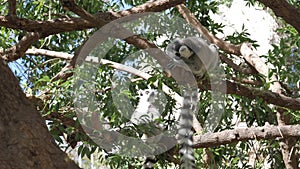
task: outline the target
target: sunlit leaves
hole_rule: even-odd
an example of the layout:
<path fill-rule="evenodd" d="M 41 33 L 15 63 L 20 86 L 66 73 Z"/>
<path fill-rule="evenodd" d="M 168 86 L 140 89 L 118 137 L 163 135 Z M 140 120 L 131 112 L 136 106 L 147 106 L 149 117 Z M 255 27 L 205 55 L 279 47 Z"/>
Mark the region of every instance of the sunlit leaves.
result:
<path fill-rule="evenodd" d="M 257 47 L 258 46 L 256 41 L 251 39 L 250 37 L 249 39 L 250 34 L 247 31 L 247 30 L 243 24 L 242 29 L 242 31 L 240 32 L 235 32 L 231 35 L 227 36 L 226 39 L 227 40 L 234 44 L 240 44 L 244 42 L 250 42 L 253 47 Z"/>

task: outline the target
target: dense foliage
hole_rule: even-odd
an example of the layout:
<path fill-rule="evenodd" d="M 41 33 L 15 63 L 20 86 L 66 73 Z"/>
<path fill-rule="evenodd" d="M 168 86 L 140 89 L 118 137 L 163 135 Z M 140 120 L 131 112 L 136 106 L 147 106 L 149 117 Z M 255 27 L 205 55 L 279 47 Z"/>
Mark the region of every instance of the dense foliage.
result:
<path fill-rule="evenodd" d="M 35 55 L 26 53 L 24 57 L 8 64 L 20 81 L 20 85 L 26 94 L 40 99 L 37 106 L 45 120 L 50 131 L 60 148 L 68 152 L 75 152 L 87 162 L 93 156 L 94 165 L 99 166 L 104 164 L 114 168 L 140 168 L 143 162 L 143 158 L 135 158 L 106 152 L 100 147 L 88 136 L 80 125 L 74 106 L 74 94 L 78 80 L 73 75 L 66 79 L 53 80 L 70 61 L 69 59 L 57 58 L 41 54 Z M 87 115 L 86 120 L 92 123 L 94 119 L 105 120 L 113 129 L 128 121 L 128 113 L 127 106 L 135 107 L 138 101 L 137 94 L 139 89 L 145 89 L 149 87 L 161 89 L 164 83 L 177 92 L 181 90 L 172 78 L 166 76 L 155 60 L 148 56 L 140 56 L 138 47 L 121 40 L 112 43 L 114 45 L 104 54 L 101 48 L 93 50 L 95 55 L 99 54 L 104 59 L 127 65 L 146 72 L 152 76 L 147 80 L 135 75 L 115 69 L 108 64 L 97 67 L 96 74 L 92 76 L 87 72 L 80 72 L 84 77 L 93 79 L 95 98 L 98 104 L 93 106 L 96 115 L 92 113 Z M 275 76 L 283 87 L 283 92 L 287 97 L 299 98 L 300 47 L 299 34 L 296 30 L 282 19 L 275 16 L 272 12 L 268 11 L 276 19 L 278 26 L 276 32 L 279 36 L 279 43 L 272 44 L 272 49 L 264 56 L 259 56 L 267 62 L 270 70 L 267 78 L 255 71 L 248 73 L 238 71 L 222 60 L 221 68 L 226 74 L 223 80 L 234 82 L 250 88 L 255 95 L 257 91 L 268 91 L 274 82 L 265 80 Z M 281 168 L 285 167 L 278 140 L 249 140 L 206 148 L 196 148 L 197 165 L 209 168 L 260 168 L 267 163 L 273 168 Z M 236 129 L 239 123 L 244 123 L 249 127 L 264 126 L 265 124 L 278 125 L 276 114 L 279 106 L 272 106 L 258 94 L 255 99 L 237 94 L 226 94 L 225 103 L 222 108 L 224 112 L 220 121 L 214 132 Z M 66 53 L 74 55 L 93 33 L 100 29 L 96 28 L 77 30 L 49 35 L 33 44 L 30 48 L 43 49 Z M 17 16 L 33 20 L 55 20 L 59 18 L 80 17 L 72 12 L 64 9 L 59 0 L 38 0 L 36 1 L 22 1 L 17 3 Z M 218 13 L 219 6 L 223 4 L 230 6 L 231 1 L 200 1 L 192 0 L 185 3 L 187 7 L 199 21 L 205 27 L 214 35 L 223 33 L 224 25 L 216 22 L 209 16 L 213 13 Z M 93 0 L 89 1 L 77 0 L 77 4 L 88 12 L 94 14 L 98 12 L 119 11 L 143 4 L 144 0 L 101 1 Z M 181 32 L 162 36 L 161 31 L 153 26 L 150 19 L 143 22 L 144 30 L 135 30 L 140 36 L 156 44 L 159 48 L 164 50 L 167 45 L 174 36 L 179 36 Z M 0 42 L 1 48 L 5 50 L 13 46 L 27 33 L 23 30 L 12 29 L 1 26 Z M 199 108 L 197 117 L 201 124 L 208 118 L 212 100 L 210 90 L 201 89 Z M 174 124 L 173 110 L 174 100 L 166 95 L 161 99 L 166 103 L 161 109 L 163 117 L 160 122 L 168 128 Z M 259 44 L 250 38 L 245 26 L 242 31 L 227 35 L 223 39 L 232 44 L 241 44 L 248 41 L 255 49 Z M 178 155 L 175 149 L 158 156 L 157 167 L 165 168 L 176 165 Z M 176 8 L 171 8 L 161 13 L 171 19 L 167 22 L 161 17 L 160 24 L 165 23 L 172 31 L 176 17 L 183 18 Z M 247 61 L 220 49 L 220 54 L 236 63 L 240 67 L 246 69 L 254 69 Z M 120 129 L 120 132 L 125 135 L 139 138 L 147 128 L 139 126 Z M 289 124 L 299 124 L 300 120 L 299 110 L 295 110 L 284 107 L 280 107 L 289 118 Z M 6 0 L 0 4 L 1 14 L 6 15 L 8 11 L 8 4 Z M 251 6 L 258 5 L 257 1 L 249 0 L 247 4 Z M 288 2 L 296 7 L 300 6 L 298 0 Z M 298 141 L 294 152 L 299 155 L 299 143 Z M 249 161 L 254 158 L 256 162 L 254 166 Z M 136 23 L 128 26 L 135 26 L 142 23 Z M 84 164 L 83 168 L 88 168 L 88 164 Z M 148 29 L 155 30 L 150 32 L 144 31 Z M 76 155 L 69 153 L 77 159 Z M 154 85 L 157 80 L 159 85 Z M 251 154 L 255 153 L 255 158 Z"/>

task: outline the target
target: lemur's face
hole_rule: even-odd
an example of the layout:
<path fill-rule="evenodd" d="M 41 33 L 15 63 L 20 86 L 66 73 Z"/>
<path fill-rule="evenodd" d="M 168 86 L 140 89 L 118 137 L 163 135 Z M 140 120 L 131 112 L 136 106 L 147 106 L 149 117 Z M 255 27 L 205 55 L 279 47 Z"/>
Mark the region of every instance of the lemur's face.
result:
<path fill-rule="evenodd" d="M 138 94 L 139 94 L 140 101 L 146 101 L 152 103 L 154 102 L 157 97 L 158 93 L 156 90 L 152 89 L 146 89 L 142 90 L 139 90 Z"/>
<path fill-rule="evenodd" d="M 187 59 L 191 56 L 193 55 L 193 51 L 186 46 L 184 45 L 180 47 L 178 53 L 179 51 L 180 57 L 183 57 Z"/>

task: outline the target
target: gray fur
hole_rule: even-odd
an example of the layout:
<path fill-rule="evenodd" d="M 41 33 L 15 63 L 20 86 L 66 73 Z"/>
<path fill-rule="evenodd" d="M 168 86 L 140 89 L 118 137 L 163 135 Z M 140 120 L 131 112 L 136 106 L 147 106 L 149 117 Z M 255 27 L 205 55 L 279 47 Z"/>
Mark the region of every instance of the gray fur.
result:
<path fill-rule="evenodd" d="M 215 45 L 206 43 L 208 42 L 202 38 L 196 37 L 188 37 L 190 38 L 176 39 L 167 46 L 166 52 L 172 59 L 168 65 L 168 69 L 173 69 L 176 65 L 188 70 L 191 70 L 194 75 L 195 76 L 200 78 L 203 77 L 206 72 L 211 70 L 215 68 L 217 64 L 218 60 L 218 51 Z M 178 131 L 178 143 L 180 144 L 180 148 L 179 152 L 181 156 L 181 169 L 192 169 L 196 168 L 193 146 L 193 114 L 196 110 L 198 99 L 198 93 L 194 91 L 192 87 L 183 87 L 182 91 L 182 95 L 184 99 L 183 106 L 181 110 L 180 115 Z"/>

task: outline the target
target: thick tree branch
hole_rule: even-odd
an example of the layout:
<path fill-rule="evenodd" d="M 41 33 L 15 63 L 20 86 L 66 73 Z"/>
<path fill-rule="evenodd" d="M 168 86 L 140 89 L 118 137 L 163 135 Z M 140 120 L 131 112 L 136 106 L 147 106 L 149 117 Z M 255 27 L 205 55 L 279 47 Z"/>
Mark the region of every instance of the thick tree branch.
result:
<path fill-rule="evenodd" d="M 143 4 L 136 7 L 134 7 L 130 9 L 118 12 L 117 13 L 118 17 L 125 16 L 127 16 L 131 14 L 134 14 L 146 12 L 159 12 L 170 8 L 183 3 L 186 1 L 182 0 L 160 0 L 158 1 L 149 1 Z"/>
<path fill-rule="evenodd" d="M 16 15 L 16 0 L 8 0 L 8 7 L 9 9 L 8 14 L 9 16 L 14 15 Z"/>
<path fill-rule="evenodd" d="M 3 51 L 0 50 L 0 54 L 4 60 L 9 61 L 17 60 L 19 58 L 23 56 L 28 48 L 39 39 L 40 35 L 40 34 L 35 32 L 31 32 L 25 36 L 14 46 L 10 48 Z"/>
<path fill-rule="evenodd" d="M 288 23 L 292 25 L 298 32 L 299 34 L 300 30 L 300 10 L 294 6 L 290 4 L 285 0 L 271 0 L 273 1 L 267 0 L 259 0 L 259 2 L 272 9 L 276 16 L 281 17 Z"/>
<path fill-rule="evenodd" d="M 50 134 L 44 121 L 32 103 L 28 100 L 20 87 L 17 79 L 7 65 L 3 64 L 3 61 L 0 57 L 0 93 L 1 91 L 0 100 L 0 133 L 1 137 L 0 142 L 0 168 L 10 169 L 11 168 L 22 168 L 27 169 L 31 168 L 48 169 L 53 168 L 76 169 L 80 169 L 73 161 L 69 159 L 65 153 L 61 151 Z"/>
<path fill-rule="evenodd" d="M 100 12 L 94 15 L 95 17 L 100 18 L 106 21 L 103 25 L 97 25 L 97 23 L 92 23 L 82 18 L 58 18 L 53 20 L 43 21 L 36 21 L 28 19 L 20 18 L 16 18 L 15 22 L 10 21 L 6 16 L 0 16 L 0 26 L 2 26 L 18 30 L 22 30 L 30 32 L 46 32 L 50 30 L 54 34 L 71 31 L 83 30 L 96 27 L 100 27 L 107 23 L 119 18 L 135 14 L 147 12 L 157 12 L 162 11 L 179 4 L 183 2 L 183 0 L 163 0 L 161 1 L 153 1 L 134 7 L 130 9 L 118 12 Z"/>
<path fill-rule="evenodd" d="M 102 27 L 107 23 L 125 16 L 128 16 L 134 14 L 148 12 L 155 12 L 164 10 L 176 5 L 182 3 L 182 0 L 165 0 L 157 2 L 149 2 L 127 10 L 118 12 L 100 12 L 94 15 L 97 19 L 97 22 L 93 22 L 85 20 L 88 18 L 92 18 L 88 13 L 84 13 L 84 11 L 79 8 L 76 8 L 86 19 L 78 18 L 59 18 L 54 20 L 44 21 L 35 21 L 16 17 L 12 20 L 9 16 L 0 16 L 0 26 L 3 26 L 9 28 L 23 30 L 30 32 L 39 32 L 40 35 L 39 38 L 43 38 L 49 35 L 54 34 L 71 31 L 79 30 L 83 30 L 96 27 Z M 15 51 L 15 53 L 19 53 L 12 56 L 6 56 L 2 58 L 10 60 L 6 61 L 12 61 L 17 59 L 23 56 L 18 54 L 23 54 L 23 51 Z M 148 43 L 145 47 L 145 41 L 143 44 L 139 41 L 134 43 L 138 47 L 142 45 L 145 49 L 147 45 L 149 46 L 153 46 Z M 134 40 L 139 38 L 131 37 L 128 41 L 133 43 Z M 106 22 L 100 22 L 101 20 L 104 21 Z M 32 44 L 30 42 L 29 46 Z"/>
<path fill-rule="evenodd" d="M 297 142 L 297 139 L 293 138 L 287 138 L 289 139 L 285 139 L 281 140 L 280 145 L 281 153 L 282 151 L 283 160 L 285 164 L 286 168 L 291 169 L 298 169 L 298 160 L 296 156 L 296 152 L 294 151 L 294 147 Z M 281 126 L 287 125 L 291 123 L 291 115 L 288 113 L 286 113 L 286 110 L 282 108 L 277 108 L 277 114 L 276 112 L 277 117 L 278 125 Z"/>
<path fill-rule="evenodd" d="M 10 20 L 8 16 L 0 16 L 0 26 L 17 30 L 23 30 L 29 32 L 52 32 L 52 34 L 77 30 L 83 30 L 91 28 L 93 28 L 93 25 L 85 20 L 80 18 L 58 18 L 54 20 L 43 21 L 39 21 L 22 18 L 15 17 L 15 20 Z"/>
<path fill-rule="evenodd" d="M 283 139 L 292 138 L 299 139 L 300 137 L 300 125 L 277 126 L 266 125 L 262 127 L 240 128 L 232 130 L 228 130 L 215 133 L 206 133 L 200 136 L 195 136 L 194 139 L 194 147 L 197 148 L 201 148 L 214 147 L 231 143 L 235 143 L 239 141 L 255 140 L 259 140 L 276 139 L 274 138 Z"/>
<path fill-rule="evenodd" d="M 226 94 L 235 94 L 240 96 L 244 96 L 251 99 L 255 99 L 259 98 L 263 99 L 266 103 L 272 104 L 294 110 L 300 110 L 300 99 L 296 99 L 289 97 L 286 96 L 282 94 L 273 92 L 271 91 L 266 91 L 253 88 L 242 85 L 234 82 L 229 81 L 225 81 L 223 82 L 227 88 L 226 90 Z M 199 88 L 205 90 L 211 90 L 211 86 L 209 82 L 207 81 L 203 81 L 201 82 L 203 83 L 199 84 Z"/>

